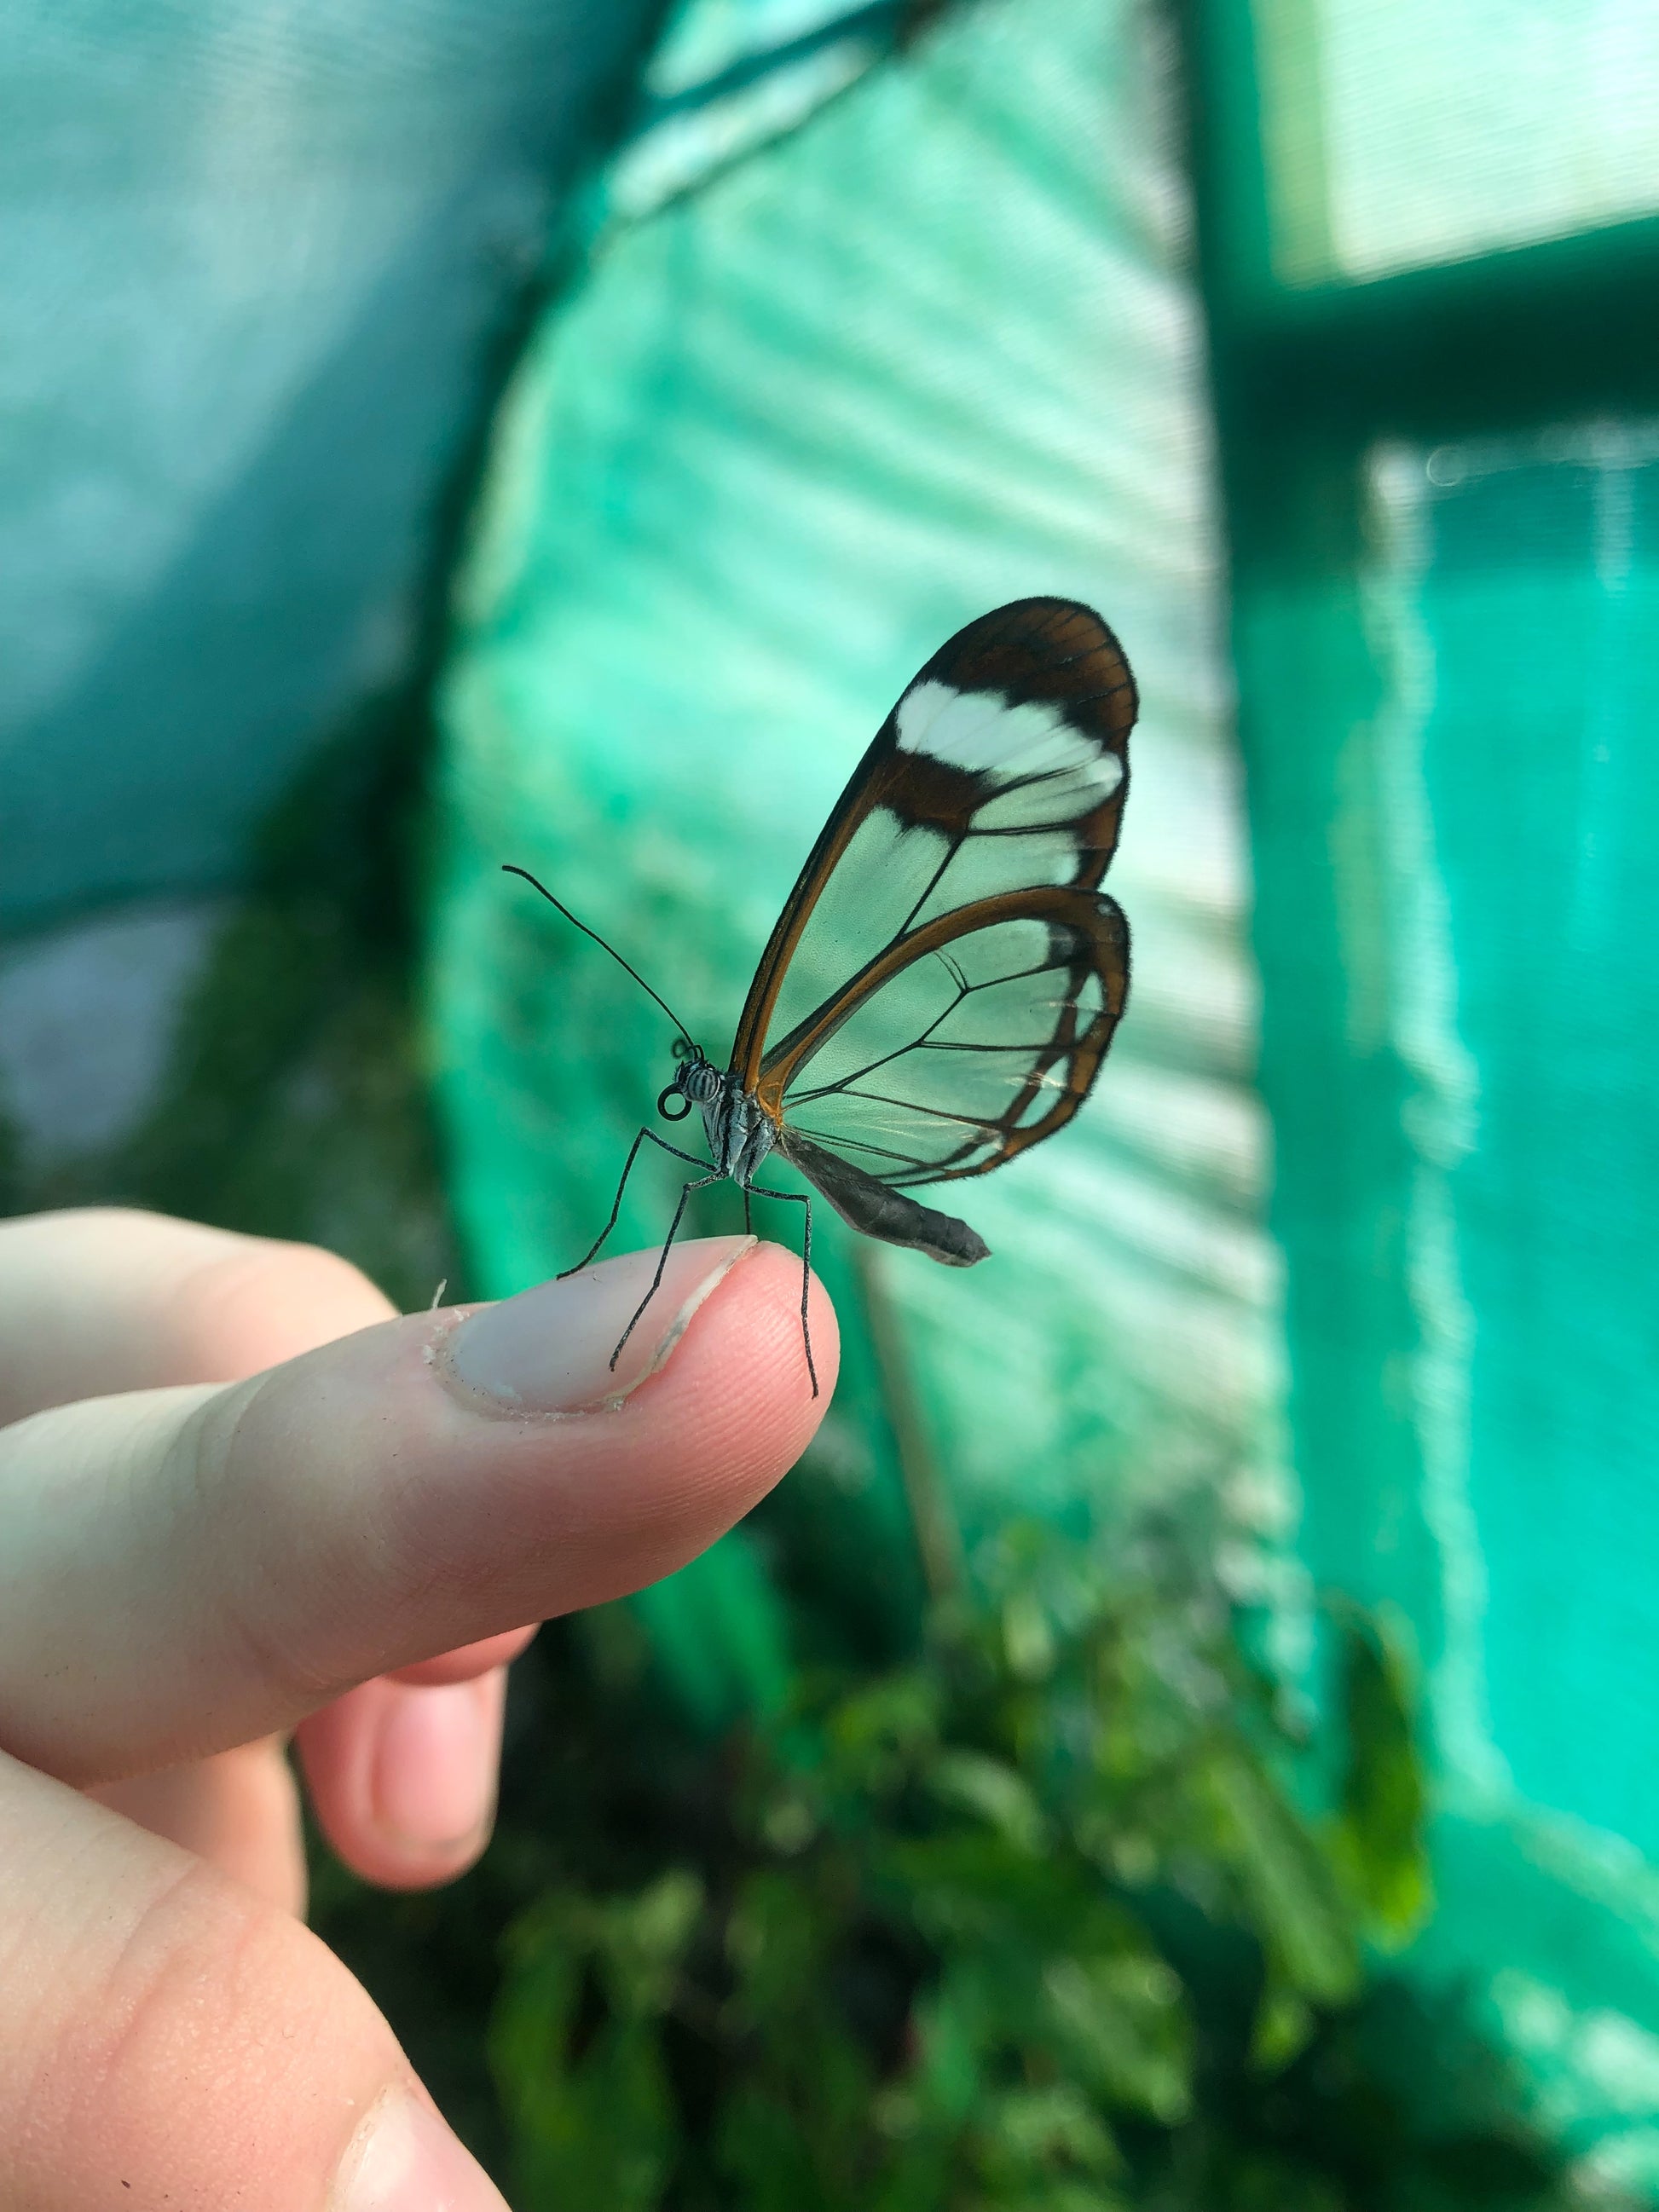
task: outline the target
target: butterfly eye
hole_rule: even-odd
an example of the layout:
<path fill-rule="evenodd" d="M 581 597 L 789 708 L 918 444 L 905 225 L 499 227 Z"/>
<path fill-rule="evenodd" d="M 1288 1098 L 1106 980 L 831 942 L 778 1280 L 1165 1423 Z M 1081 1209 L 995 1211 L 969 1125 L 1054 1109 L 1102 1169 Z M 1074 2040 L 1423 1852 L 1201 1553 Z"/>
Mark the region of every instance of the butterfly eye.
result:
<path fill-rule="evenodd" d="M 683 1121 L 692 1110 L 692 1101 L 672 1085 L 660 1092 L 656 1107 L 660 1116 L 672 1121 Z M 678 1111 L 672 1109 L 672 1102 L 678 1105 Z"/>

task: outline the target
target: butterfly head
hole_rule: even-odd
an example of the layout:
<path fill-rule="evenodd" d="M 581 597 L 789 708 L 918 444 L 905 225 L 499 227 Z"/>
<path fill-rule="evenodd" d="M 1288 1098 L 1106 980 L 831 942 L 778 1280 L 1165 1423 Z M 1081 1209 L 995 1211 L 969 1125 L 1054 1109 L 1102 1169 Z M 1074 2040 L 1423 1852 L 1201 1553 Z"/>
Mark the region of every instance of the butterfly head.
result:
<path fill-rule="evenodd" d="M 675 1041 L 674 1055 L 678 1063 L 672 1083 L 659 1094 L 657 1110 L 663 1118 L 676 1121 L 684 1120 L 695 1106 L 706 1106 L 719 1097 L 723 1086 L 720 1073 L 696 1046 L 683 1036 Z"/>

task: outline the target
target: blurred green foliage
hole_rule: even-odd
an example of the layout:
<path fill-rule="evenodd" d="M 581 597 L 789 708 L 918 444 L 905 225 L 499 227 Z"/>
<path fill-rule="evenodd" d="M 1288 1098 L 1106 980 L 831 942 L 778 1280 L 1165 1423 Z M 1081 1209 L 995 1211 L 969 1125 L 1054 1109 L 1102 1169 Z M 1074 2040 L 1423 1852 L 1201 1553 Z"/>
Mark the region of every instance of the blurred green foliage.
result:
<path fill-rule="evenodd" d="M 375 1906 L 337 1874 L 325 1875 L 319 1923 L 377 1985 L 374 1913 L 409 1918 L 392 2013 L 523 2212 L 599 2205 L 627 2212 L 1348 2212 L 1588 2203 L 1528 2112 L 1516 2077 L 1456 2002 L 1413 1995 L 1386 1963 L 1427 1908 L 1421 1787 L 1401 1656 L 1376 1624 L 1349 1610 L 1330 1618 L 1334 1720 L 1313 1732 L 1253 1658 L 1196 1540 L 1167 1523 L 1105 1563 L 1091 1547 L 1020 1528 L 976 1563 L 975 1595 L 936 1604 L 921 1647 L 885 1666 L 827 1665 L 805 1679 L 789 1709 L 709 1745 L 690 1740 L 661 1695 L 637 1621 L 622 1607 L 554 1630 L 528 1667 L 498 1842 L 481 1872 L 445 1899 Z M 489 2084 L 451 2022 L 434 2043 L 435 1977 L 417 1991 L 407 1936 L 418 1927 L 484 2040 Z M 500 1920 L 499 1960 L 465 1948 Z"/>

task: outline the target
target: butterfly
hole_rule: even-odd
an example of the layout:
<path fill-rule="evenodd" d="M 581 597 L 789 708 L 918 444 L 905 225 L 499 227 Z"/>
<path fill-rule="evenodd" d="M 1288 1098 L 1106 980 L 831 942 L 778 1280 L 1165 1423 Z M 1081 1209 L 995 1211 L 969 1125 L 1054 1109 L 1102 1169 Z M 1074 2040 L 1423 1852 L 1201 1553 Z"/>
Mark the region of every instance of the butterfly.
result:
<path fill-rule="evenodd" d="M 1072 600 L 1032 597 L 984 614 L 951 637 L 910 682 L 856 769 L 801 870 L 750 984 L 728 1066 L 720 1069 L 637 971 L 524 869 L 506 864 L 621 963 L 675 1024 L 677 1069 L 657 1108 L 672 1122 L 700 1109 L 708 1162 L 642 1127 L 629 1150 L 608 1222 L 573 1274 L 592 1261 L 616 1224 L 629 1173 L 646 1141 L 702 1171 L 684 1182 L 651 1285 L 611 1357 L 611 1367 L 657 1290 L 691 1194 L 727 1179 L 751 1195 L 802 1204 L 805 1209 L 801 1331 L 813 1396 L 819 1391 L 808 1325 L 812 1200 L 754 1180 L 774 1153 L 794 1167 L 843 1219 L 865 1234 L 962 1267 L 988 1257 L 988 1247 L 968 1224 L 910 1195 L 912 1190 L 987 1174 L 1065 1127 L 1088 1097 L 1127 1003 L 1130 935 L 1121 908 L 1098 887 L 1116 846 L 1128 781 L 1127 739 L 1137 714 L 1137 690 L 1121 646 L 1097 612 Z"/>

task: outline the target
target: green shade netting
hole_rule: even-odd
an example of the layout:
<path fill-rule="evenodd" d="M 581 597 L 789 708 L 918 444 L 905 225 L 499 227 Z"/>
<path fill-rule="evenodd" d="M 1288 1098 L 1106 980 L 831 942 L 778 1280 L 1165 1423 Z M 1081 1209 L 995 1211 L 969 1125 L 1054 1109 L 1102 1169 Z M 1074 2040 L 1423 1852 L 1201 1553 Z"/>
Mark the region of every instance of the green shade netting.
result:
<path fill-rule="evenodd" d="M 409 669 L 443 498 L 496 379 L 493 363 L 565 190 L 631 83 L 656 11 L 631 0 L 228 0 L 208 9 L 117 0 L 16 0 L 0 17 L 0 295 L 6 301 L 0 423 L 0 929 L 35 930 L 121 901 L 237 891 L 246 878 L 250 835 L 317 747 Z"/>
<path fill-rule="evenodd" d="M 1179 272 L 1185 214 L 1174 153 L 1170 52 L 1138 9 L 1018 1 L 954 14 L 909 52 L 872 67 L 793 129 L 644 214 L 631 212 L 652 149 L 634 155 L 589 269 L 541 330 L 508 400 L 445 695 L 444 836 L 432 994 L 459 1206 L 490 1292 L 513 1290 L 580 1257 L 604 1220 L 627 1146 L 671 1073 L 669 1028 L 641 993 L 498 866 L 522 862 L 640 966 L 721 1059 L 769 927 L 841 784 L 911 672 L 967 617 L 1017 595 L 1052 591 L 1100 605 L 1127 641 L 1146 702 L 1124 846 L 1112 882 L 1135 927 L 1134 1008 L 1090 1115 L 963 1201 L 996 1258 L 969 1275 L 888 1249 L 860 1255 L 918 1384 L 926 1429 L 969 1531 L 1016 1509 L 1060 1516 L 1200 1483 L 1250 1489 L 1267 1401 L 1273 1271 L 1259 1221 L 1260 1117 L 1249 1087 L 1254 991 L 1243 941 L 1242 837 L 1222 726 L 1215 559 L 1194 295 Z M 661 1633 L 696 1646 L 704 1709 L 754 1674 L 757 1582 L 744 1534 L 645 1602 Z M 845 1300 L 853 1367 L 830 1434 L 872 1519 L 869 1572 L 892 1572 L 874 1532 L 891 1525 L 893 1449 L 844 1243 L 822 1208 L 823 1272 Z M 661 1237 L 683 1170 L 647 1154 L 628 1188 L 619 1249 Z"/>
<path fill-rule="evenodd" d="M 1274 1223 L 1288 1258 L 1287 1340 L 1306 1563 L 1317 1581 L 1391 1609 L 1414 1631 L 1443 1780 L 1437 1914 L 1420 1948 L 1437 1969 L 1491 1978 L 1494 2003 L 1587 2136 L 1602 2136 L 1607 2171 L 1652 2186 L 1659 2167 L 1659 1529 L 1658 970 L 1649 830 L 1659 799 L 1659 447 L 1642 426 L 1601 425 L 1419 450 L 1379 447 L 1368 463 L 1368 548 L 1356 573 L 1241 578 L 1237 614 L 1258 867 L 1266 1089 L 1279 1134 Z"/>

